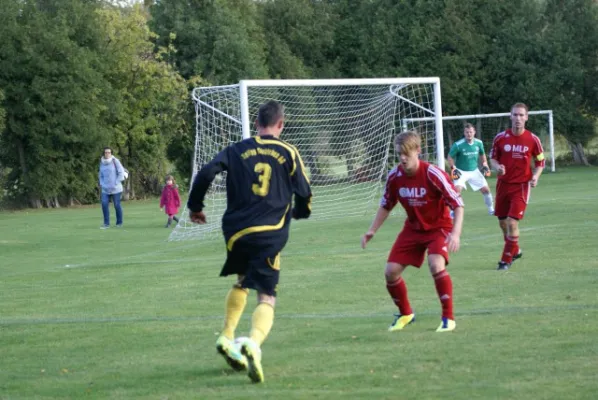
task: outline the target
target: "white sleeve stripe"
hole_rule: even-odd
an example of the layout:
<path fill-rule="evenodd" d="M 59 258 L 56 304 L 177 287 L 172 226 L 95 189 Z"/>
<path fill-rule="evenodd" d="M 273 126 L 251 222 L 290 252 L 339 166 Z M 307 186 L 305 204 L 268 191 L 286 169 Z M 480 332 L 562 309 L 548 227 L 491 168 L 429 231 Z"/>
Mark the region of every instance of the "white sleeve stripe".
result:
<path fill-rule="evenodd" d="M 489 155 L 491 159 L 494 159 L 494 153 L 495 145 L 499 139 L 503 137 L 504 136 L 506 131 L 501 131 L 503 132 L 498 133 L 493 140 L 493 142 L 489 152 Z"/>
<path fill-rule="evenodd" d="M 383 207 L 387 205 L 386 198 L 388 183 L 395 176 L 398 171 L 398 166 L 395 166 L 388 174 L 383 193 L 379 204 Z"/>
<path fill-rule="evenodd" d="M 493 140 L 493 143 L 497 141 L 500 138 L 505 135 L 505 131 L 501 131 L 503 132 L 498 133 Z"/>
<path fill-rule="evenodd" d="M 432 170 L 433 175 L 434 175 L 440 180 L 446 191 L 450 195 L 452 199 L 456 201 L 458 205 L 463 206 L 465 206 L 461 197 L 450 185 L 444 176 L 440 173 L 438 171 Z M 442 190 L 442 188 L 438 187 L 434 181 L 432 180 L 436 187 L 437 186 L 439 190 Z"/>
<path fill-rule="evenodd" d="M 430 165 L 429 170 L 428 168 L 428 173 L 432 172 L 431 173 L 438 178 L 444 187 L 445 191 L 449 193 L 449 194 L 460 206 L 464 206 L 463 200 L 459 194 L 453 189 L 440 170 L 437 169 L 437 167 Z M 434 185 L 438 187 L 441 190 L 443 189 L 439 187 L 436 184 L 433 180 L 431 180 Z"/>

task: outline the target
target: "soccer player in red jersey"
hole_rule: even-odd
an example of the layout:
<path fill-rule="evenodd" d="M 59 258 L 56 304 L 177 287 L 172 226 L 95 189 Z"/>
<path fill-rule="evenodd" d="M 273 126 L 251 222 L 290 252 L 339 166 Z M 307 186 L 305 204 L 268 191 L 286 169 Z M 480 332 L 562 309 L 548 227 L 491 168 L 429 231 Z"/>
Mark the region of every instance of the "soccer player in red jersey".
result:
<path fill-rule="evenodd" d="M 498 270 L 508 270 L 514 260 L 523 257 L 518 243 L 519 235 L 519 221 L 523 218 L 530 195 L 530 187 L 535 187 L 544 168 L 545 162 L 542 145 L 538 137 L 531 132 L 525 129 L 525 124 L 528 119 L 528 107 L 522 103 L 516 103 L 511 110 L 511 128 L 496 135 L 494 139 L 490 155 L 491 166 L 497 171 L 497 180 L 495 214 L 498 218 L 505 242 L 501 259 L 498 264 Z M 532 174 L 531 166 L 532 158 L 536 168 Z"/>
<path fill-rule="evenodd" d="M 434 281 L 442 309 L 442 320 L 436 332 L 445 332 L 454 330 L 456 326 L 453 311 L 452 279 L 446 269 L 449 259 L 449 252 L 458 252 L 463 219 L 463 201 L 447 174 L 435 166 L 418 158 L 421 153 L 421 138 L 416 132 L 408 131 L 398 135 L 395 140 L 395 147 L 400 156 L 400 164 L 389 173 L 384 194 L 381 200 L 379 209 L 369 229 L 362 237 L 361 244 L 364 249 L 387 218 L 396 204 L 400 202 L 407 214 L 407 219 L 389 254 L 385 270 L 385 276 L 387 289 L 399 311 L 388 331 L 400 330 L 415 320 L 415 315 L 409 302 L 406 284 L 402 277 L 403 272 L 407 266 L 421 267 L 427 249 L 428 253 L 428 265 Z M 454 222 L 451 218 L 449 207 L 454 210 Z"/>

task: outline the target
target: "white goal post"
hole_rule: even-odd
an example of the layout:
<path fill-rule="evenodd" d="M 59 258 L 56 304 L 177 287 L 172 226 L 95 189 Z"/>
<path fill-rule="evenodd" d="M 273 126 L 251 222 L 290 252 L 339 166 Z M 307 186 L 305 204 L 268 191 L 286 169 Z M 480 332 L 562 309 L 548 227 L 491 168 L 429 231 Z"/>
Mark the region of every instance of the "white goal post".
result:
<path fill-rule="evenodd" d="M 453 142 L 462 138 L 463 132 L 464 124 L 470 123 L 476 127 L 476 137 L 484 142 L 484 148 L 489 152 L 495 135 L 511 126 L 510 113 L 505 113 L 477 114 L 448 116 L 442 117 L 443 123 L 443 136 L 445 148 L 444 151 L 447 155 Z M 555 172 L 555 152 L 554 133 L 553 110 L 537 110 L 528 112 L 529 117 L 525 127 L 539 137 L 542 143 L 547 163 L 549 163 L 551 172 Z M 403 120 L 403 129 L 408 129 L 424 121 L 429 121 L 429 118 L 408 118 Z"/>
<path fill-rule="evenodd" d="M 425 160 L 444 166 L 444 147 L 440 86 L 439 77 L 421 78 L 338 79 L 306 80 L 246 80 L 234 85 L 195 88 L 192 94 L 196 109 L 196 136 L 193 175 L 225 147 L 256 134 L 254 124 L 259 106 L 269 100 L 277 100 L 285 106 L 285 126 L 281 139 L 297 147 L 302 157 L 313 190 L 312 219 L 346 218 L 370 212 L 378 200 L 394 153 L 393 138 L 402 130 L 405 120 L 420 120 L 414 128 L 422 135 L 422 153 Z M 209 223 L 204 225 L 193 224 L 188 219 L 188 211 L 184 209 L 179 223 L 170 235 L 170 240 L 201 239 L 220 236 L 220 219 L 226 207 L 226 177 L 224 173 L 214 181 L 207 195 L 205 212 Z"/>

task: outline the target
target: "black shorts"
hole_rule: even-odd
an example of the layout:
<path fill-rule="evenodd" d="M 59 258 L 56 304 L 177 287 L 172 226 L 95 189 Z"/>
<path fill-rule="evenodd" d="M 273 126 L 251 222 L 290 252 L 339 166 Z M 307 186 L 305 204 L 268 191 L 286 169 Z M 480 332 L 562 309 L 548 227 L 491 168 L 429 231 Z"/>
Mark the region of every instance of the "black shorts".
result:
<path fill-rule="evenodd" d="M 244 288 L 253 289 L 259 292 L 272 296 L 276 296 L 277 286 L 279 281 L 280 267 L 280 253 L 283 249 L 288 239 L 288 232 L 275 231 L 271 232 L 252 233 L 238 239 L 234 244 L 232 250 L 227 251 L 227 258 L 219 276 L 227 276 L 233 274 L 244 275 L 245 277 L 241 286 Z"/>

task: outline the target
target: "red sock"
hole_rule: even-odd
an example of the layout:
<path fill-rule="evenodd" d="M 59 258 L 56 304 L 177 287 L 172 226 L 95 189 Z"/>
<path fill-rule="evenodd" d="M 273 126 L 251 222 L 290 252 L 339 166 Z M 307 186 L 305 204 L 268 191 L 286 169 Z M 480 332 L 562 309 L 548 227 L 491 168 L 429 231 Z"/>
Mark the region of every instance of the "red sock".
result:
<path fill-rule="evenodd" d="M 437 292 L 441 303 L 442 311 L 442 317 L 454 320 L 453 307 L 453 298 L 452 281 L 450 276 L 447 270 L 442 271 L 433 275 Z"/>
<path fill-rule="evenodd" d="M 514 245 L 512 252 L 513 256 L 517 255 L 518 254 L 520 249 L 519 246 L 518 241 L 519 237 L 517 236 L 511 236 L 511 239 L 513 243 L 513 247 Z"/>
<path fill-rule="evenodd" d="M 393 282 L 387 282 L 386 286 L 389 293 L 394 303 L 399 309 L 400 315 L 408 315 L 413 313 L 408 298 L 407 288 L 405 283 L 401 276 L 399 279 Z"/>
<path fill-rule="evenodd" d="M 511 263 L 513 259 L 513 256 L 517 254 L 519 250 L 518 241 L 518 236 L 507 236 L 506 239 L 501 260 L 506 263 Z"/>

